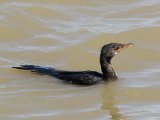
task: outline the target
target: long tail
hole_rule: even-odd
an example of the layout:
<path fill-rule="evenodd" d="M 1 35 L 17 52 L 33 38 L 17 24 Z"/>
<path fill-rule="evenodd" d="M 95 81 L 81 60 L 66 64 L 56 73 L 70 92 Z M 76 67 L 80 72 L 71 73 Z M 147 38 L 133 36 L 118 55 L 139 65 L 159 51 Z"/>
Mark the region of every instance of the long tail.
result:
<path fill-rule="evenodd" d="M 103 80 L 103 75 L 100 73 L 93 71 L 70 71 L 56 70 L 55 68 L 49 67 L 45 67 L 33 65 L 21 65 L 18 67 L 13 67 L 13 68 L 25 70 L 30 70 L 32 72 L 43 75 L 47 75 L 52 76 L 61 80 L 63 80 L 70 83 L 81 85 L 92 85 L 98 83 Z"/>
<path fill-rule="evenodd" d="M 30 70 L 32 72 L 43 75 L 48 75 L 56 77 L 59 77 L 59 75 L 57 71 L 53 68 L 49 67 L 45 67 L 33 65 L 21 65 L 18 67 L 11 67 L 13 68 L 26 70 Z"/>

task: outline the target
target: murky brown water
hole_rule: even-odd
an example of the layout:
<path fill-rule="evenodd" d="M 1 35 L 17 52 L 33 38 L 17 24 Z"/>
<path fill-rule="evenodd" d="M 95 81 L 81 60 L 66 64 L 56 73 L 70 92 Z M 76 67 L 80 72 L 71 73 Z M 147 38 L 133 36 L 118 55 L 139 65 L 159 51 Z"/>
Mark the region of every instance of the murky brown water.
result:
<path fill-rule="evenodd" d="M 0 81 L 0 119 L 3 120 L 86 120 L 160 120 L 160 97 L 159 93 L 160 89 L 160 40 L 160 0 L 135 0 L 131 1 L 101 0 L 53 0 L 40 0 L 36 1 L 32 0 L 16 0 L 12 1 L 6 0 L 0 0 L 0 7 Z M 59 69 L 72 70 L 93 70 L 100 71 L 99 60 L 99 53 L 101 46 L 111 42 L 117 42 L 124 43 L 133 42 L 135 46 L 123 52 L 115 57 L 112 62 L 116 72 L 119 77 L 118 81 L 87 87 L 76 86 L 65 84 L 52 77 L 35 75 L 28 72 L 11 69 L 11 66 L 15 66 L 21 64 L 33 64 L 47 66 L 53 66 Z"/>

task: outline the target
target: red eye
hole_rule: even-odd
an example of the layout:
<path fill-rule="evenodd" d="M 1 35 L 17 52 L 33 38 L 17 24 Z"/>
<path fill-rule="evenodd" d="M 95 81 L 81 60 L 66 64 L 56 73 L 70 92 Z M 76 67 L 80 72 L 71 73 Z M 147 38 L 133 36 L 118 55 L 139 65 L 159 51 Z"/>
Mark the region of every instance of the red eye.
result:
<path fill-rule="evenodd" d="M 121 46 L 119 46 L 115 49 L 118 50 L 120 49 L 124 47 Z"/>

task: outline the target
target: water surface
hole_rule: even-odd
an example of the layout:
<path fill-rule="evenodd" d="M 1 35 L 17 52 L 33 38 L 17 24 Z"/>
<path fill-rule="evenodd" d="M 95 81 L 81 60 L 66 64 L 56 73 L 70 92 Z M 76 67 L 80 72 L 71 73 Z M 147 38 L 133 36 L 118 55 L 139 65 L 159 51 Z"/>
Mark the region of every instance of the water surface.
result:
<path fill-rule="evenodd" d="M 136 0 L 130 1 L 102 0 L 98 1 L 94 0 L 53 0 L 41 0 L 37 1 L 31 0 L 16 0 L 12 1 L 6 0 L 0 0 L 0 68 L 0 119 L 7 120 L 62 120 L 113 120 L 160 120 L 160 98 L 159 94 L 160 88 L 160 47 L 160 33 L 160 4 L 159 0 Z M 87 87 L 76 86 L 63 83 L 54 78 L 47 76 L 41 76 L 33 74 L 29 72 L 11 69 L 11 66 L 15 66 L 21 64 L 33 64 L 47 66 L 53 66 L 59 69 L 72 70 L 95 70 L 100 72 L 99 57 L 101 46 L 111 42 L 129 43 L 132 42 L 135 46 L 122 52 L 115 57 L 112 62 L 116 72 L 119 77 L 118 81 Z"/>

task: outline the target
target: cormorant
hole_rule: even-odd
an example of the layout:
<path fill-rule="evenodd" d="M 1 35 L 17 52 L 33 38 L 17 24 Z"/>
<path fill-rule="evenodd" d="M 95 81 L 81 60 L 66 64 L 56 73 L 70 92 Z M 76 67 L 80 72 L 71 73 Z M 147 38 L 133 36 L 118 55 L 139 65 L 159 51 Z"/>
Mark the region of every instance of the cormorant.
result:
<path fill-rule="evenodd" d="M 118 78 L 115 73 L 114 70 L 111 65 L 111 59 L 118 53 L 124 49 L 130 46 L 134 46 L 133 45 L 132 43 L 125 44 L 117 43 L 109 43 L 111 44 L 104 45 L 101 50 L 100 58 L 100 62 L 102 73 L 101 73 L 94 71 L 89 71 L 91 70 L 85 71 L 68 71 L 58 70 L 54 68 L 50 67 L 44 67 L 33 65 L 21 65 L 18 67 L 14 67 L 12 68 L 27 70 L 31 70 L 31 72 L 32 72 L 44 75 L 49 75 L 64 81 L 79 85 L 91 85 L 96 84 L 102 81 L 116 80 Z"/>

